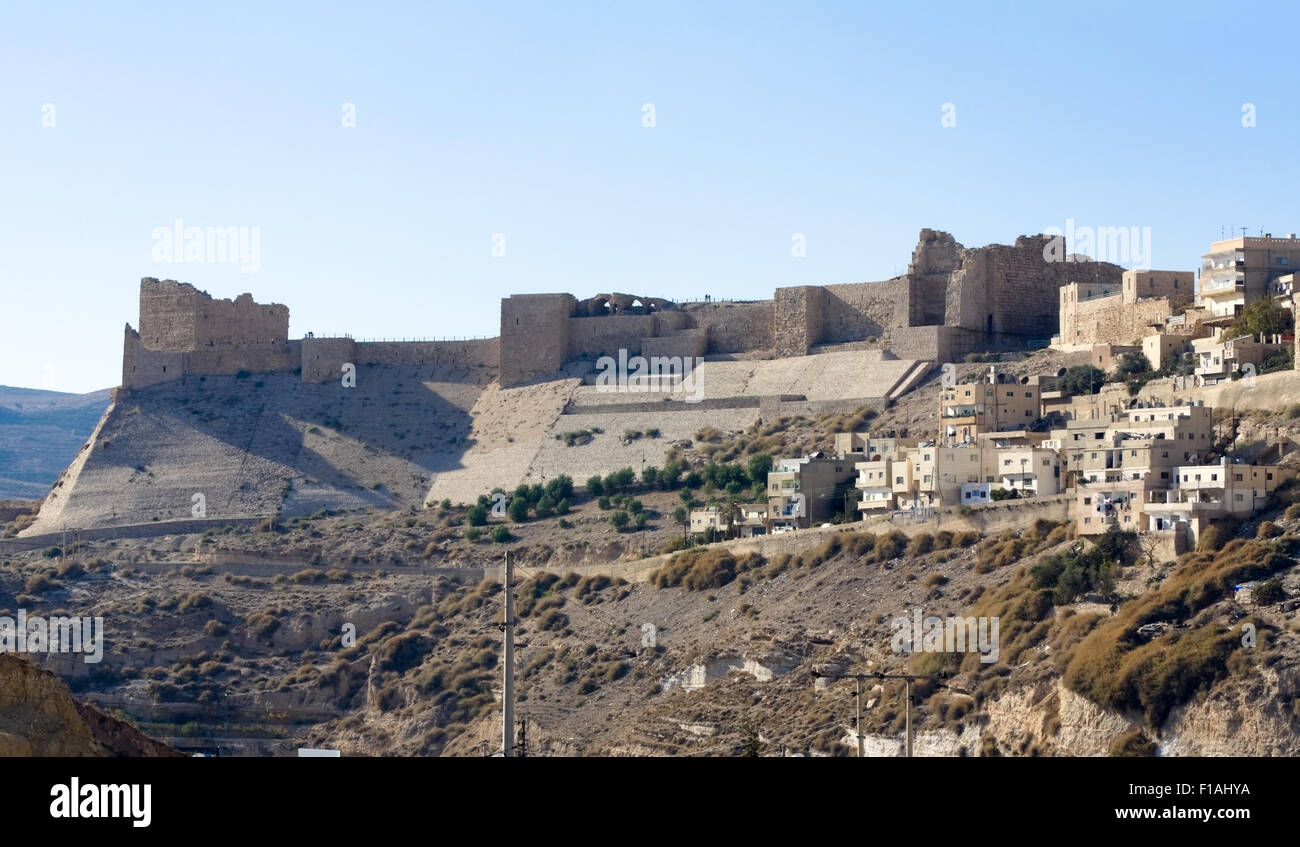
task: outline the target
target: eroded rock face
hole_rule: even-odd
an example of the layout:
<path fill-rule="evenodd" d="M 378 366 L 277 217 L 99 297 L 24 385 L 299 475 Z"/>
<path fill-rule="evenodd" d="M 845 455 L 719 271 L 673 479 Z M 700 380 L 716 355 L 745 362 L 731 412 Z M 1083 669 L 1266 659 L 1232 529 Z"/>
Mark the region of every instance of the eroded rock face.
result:
<path fill-rule="evenodd" d="M 179 752 L 144 735 L 129 725 L 103 714 L 93 707 L 76 701 L 65 684 L 53 674 L 12 655 L 0 655 L 0 757 L 25 756 L 81 757 L 86 756 L 182 756 Z"/>

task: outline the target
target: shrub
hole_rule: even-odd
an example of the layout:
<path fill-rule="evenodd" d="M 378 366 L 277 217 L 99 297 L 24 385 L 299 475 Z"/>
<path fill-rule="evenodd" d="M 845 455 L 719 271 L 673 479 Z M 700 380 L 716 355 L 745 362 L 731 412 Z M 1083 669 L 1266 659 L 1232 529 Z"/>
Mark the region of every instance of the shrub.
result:
<path fill-rule="evenodd" d="M 587 495 L 591 497 L 598 497 L 604 493 L 603 480 L 598 474 L 588 479 L 585 486 Z"/>
<path fill-rule="evenodd" d="M 1105 382 L 1105 373 L 1090 365 L 1079 365 L 1068 368 L 1065 374 L 1060 381 L 1060 389 L 1066 396 L 1085 395 L 1095 394 Z"/>
<path fill-rule="evenodd" d="M 491 537 L 494 542 L 501 543 L 507 542 L 512 539 L 512 535 L 505 524 L 499 524 L 491 531 Z"/>
<path fill-rule="evenodd" d="M 569 617 L 554 607 L 545 613 L 538 621 L 538 628 L 544 631 L 555 631 L 563 629 L 569 624 Z"/>
<path fill-rule="evenodd" d="M 472 542 L 477 541 L 480 537 L 482 533 L 482 530 L 474 526 L 470 526 L 465 529 L 464 534 L 465 539 Z"/>
<path fill-rule="evenodd" d="M 895 531 L 888 534 L 876 537 L 874 551 L 874 556 L 877 561 L 884 562 L 897 557 L 903 553 L 910 540 L 905 534 L 899 531 Z"/>
<path fill-rule="evenodd" d="M 934 538 L 930 533 L 922 532 L 913 537 L 908 545 L 907 550 L 908 555 L 914 556 L 921 555 L 931 552 L 934 548 Z"/>
<path fill-rule="evenodd" d="M 468 509 L 466 513 L 466 520 L 470 527 L 479 527 L 485 525 L 488 519 L 488 512 L 486 507 L 481 504 L 476 504 Z"/>
<path fill-rule="evenodd" d="M 1283 529 L 1271 521 L 1263 521 L 1257 528 L 1256 538 L 1262 540 L 1266 540 L 1282 534 Z"/>
<path fill-rule="evenodd" d="M 925 584 L 926 587 L 931 589 L 943 586 L 949 582 L 949 578 L 939 573 L 933 573 L 926 579 Z"/>
<path fill-rule="evenodd" d="M 628 512 L 621 510 L 613 512 L 610 516 L 610 522 L 614 529 L 620 532 L 624 531 L 630 520 Z"/>
<path fill-rule="evenodd" d="M 526 497 L 520 496 L 517 493 L 511 500 L 507 509 L 507 513 L 510 519 L 517 523 L 527 522 L 529 513 L 529 503 Z"/>
<path fill-rule="evenodd" d="M 650 575 L 649 580 L 660 589 L 681 586 L 689 590 L 707 590 L 722 587 L 735 579 L 738 573 L 761 566 L 765 560 L 755 554 L 749 554 L 738 560 L 728 550 L 716 549 L 706 551 L 694 550 L 676 554 L 661 568 Z"/>
<path fill-rule="evenodd" d="M 1156 755 L 1158 750 L 1156 743 L 1149 739 L 1141 728 L 1135 728 L 1124 734 L 1117 737 L 1112 743 L 1109 750 L 1109 757 L 1151 757 Z"/>
<path fill-rule="evenodd" d="M 1274 577 L 1265 581 L 1257 583 L 1251 591 L 1252 601 L 1260 605 L 1273 605 L 1281 602 L 1287 597 L 1280 577 Z"/>
<path fill-rule="evenodd" d="M 29 594 L 40 594 L 55 587 L 55 584 L 44 574 L 36 574 L 27 578 L 24 584 L 24 591 Z"/>

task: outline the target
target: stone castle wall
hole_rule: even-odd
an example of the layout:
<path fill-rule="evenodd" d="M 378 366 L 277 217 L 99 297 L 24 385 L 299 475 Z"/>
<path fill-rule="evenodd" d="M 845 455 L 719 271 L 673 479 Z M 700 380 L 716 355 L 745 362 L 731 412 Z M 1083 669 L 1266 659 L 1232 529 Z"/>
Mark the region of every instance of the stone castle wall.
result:
<path fill-rule="evenodd" d="M 1143 298 L 1131 303 L 1124 302 L 1125 298 L 1119 292 L 1107 296 L 1094 298 L 1062 306 L 1060 332 L 1061 344 L 1132 344 L 1154 331 L 1150 324 L 1164 322 L 1164 318 L 1173 313 L 1174 305 L 1167 297 Z"/>
<path fill-rule="evenodd" d="M 643 339 L 641 343 L 641 355 L 648 357 L 679 357 L 688 358 L 703 357 L 709 350 L 709 330 L 705 328 L 701 329 L 680 330 L 671 335 Z"/>
<path fill-rule="evenodd" d="M 824 313 L 825 290 L 815 286 L 797 286 L 776 289 L 772 311 L 772 336 L 774 352 L 781 356 L 802 356 L 807 354 L 809 349 L 820 340 Z"/>
<path fill-rule="evenodd" d="M 828 285 L 824 287 L 825 296 L 821 331 L 817 343 L 838 343 L 861 340 L 871 337 L 882 339 L 891 326 L 906 325 L 908 296 L 907 281 L 900 279 L 877 282 Z"/>
<path fill-rule="evenodd" d="M 638 355 L 641 350 L 641 339 L 654 336 L 656 326 L 655 315 L 614 315 L 599 317 L 569 318 L 568 343 L 567 354 L 569 358 L 587 355 L 617 355 L 620 349 L 626 349 L 629 355 Z"/>
<path fill-rule="evenodd" d="M 570 294 L 530 294 L 512 296 L 501 300 L 500 369 L 500 384 L 504 387 L 519 385 L 551 376 L 565 364 L 570 352 L 569 334 L 571 318 L 579 301 Z"/>
<path fill-rule="evenodd" d="M 1022 236 L 1013 244 L 966 249 L 945 232 L 923 230 L 905 276 L 881 282 L 782 287 L 767 301 L 686 304 L 680 308 L 657 298 L 605 293 L 582 301 L 568 294 L 526 294 L 501 299 L 499 338 L 460 342 L 355 342 L 348 338 L 288 340 L 288 307 L 278 304 L 257 304 L 249 293 L 230 300 L 217 300 L 187 284 L 145 278 L 140 287 L 140 332 L 126 328 L 122 386 L 128 389 L 176 379 L 190 373 L 281 372 L 299 370 L 305 382 L 338 378 L 342 363 L 497 367 L 502 388 L 551 378 L 571 359 L 615 354 L 692 355 L 767 352 L 782 356 L 805 355 L 816 345 L 855 343 L 879 344 L 907 358 L 951 361 L 976 350 L 1022 349 L 1030 339 L 1049 339 L 1057 330 L 1061 310 L 1060 287 L 1071 281 L 1118 284 L 1123 270 L 1107 263 L 1049 262 L 1044 258 L 1047 236 Z M 1102 338 L 1125 344 L 1137 336 L 1130 329 L 1160 308 L 1152 301 L 1110 323 L 1116 337 Z"/>
<path fill-rule="evenodd" d="M 709 339 L 709 353 L 736 353 L 770 349 L 773 345 L 773 301 L 758 301 L 754 302 L 699 303 L 686 305 L 683 310 L 693 326 L 707 330 Z"/>

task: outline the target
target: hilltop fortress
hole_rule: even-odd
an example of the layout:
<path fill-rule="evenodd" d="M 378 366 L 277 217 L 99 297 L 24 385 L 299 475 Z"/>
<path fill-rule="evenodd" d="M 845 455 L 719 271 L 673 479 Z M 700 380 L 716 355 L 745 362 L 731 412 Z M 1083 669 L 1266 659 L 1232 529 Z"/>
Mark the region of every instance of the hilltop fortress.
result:
<path fill-rule="evenodd" d="M 347 337 L 288 339 L 288 307 L 255 303 L 249 293 L 232 300 L 216 300 L 188 284 L 147 278 L 141 281 L 139 331 L 126 326 L 122 386 L 132 390 L 200 374 L 297 372 L 304 383 L 338 379 L 342 365 L 440 365 L 496 368 L 500 387 L 506 388 L 551 379 L 571 361 L 628 351 L 630 355 L 687 357 L 768 353 L 779 357 L 804 356 L 823 346 L 849 344 L 877 348 L 890 358 L 953 362 L 970 351 L 1023 349 L 1032 341 L 1046 342 L 1057 331 L 1060 290 L 1070 282 L 1117 287 L 1123 269 L 1105 262 L 1049 262 L 1044 259 L 1047 236 L 1021 236 L 1014 244 L 965 249 L 948 233 L 923 229 L 906 274 L 887 281 L 778 288 L 769 300 L 675 304 L 664 299 L 612 293 L 581 300 L 565 293 L 515 295 L 502 299 L 499 337 L 465 341 L 359 342 Z"/>
<path fill-rule="evenodd" d="M 508 490 L 567 474 L 577 480 L 627 467 L 661 465 L 670 450 L 707 428 L 733 433 L 780 417 L 883 408 L 927 379 L 938 361 L 955 361 L 969 351 L 1023 349 L 1056 333 L 1060 289 L 1071 282 L 1113 286 L 1122 274 L 1114 264 L 1044 261 L 1045 236 L 1021 237 L 1013 244 L 966 249 L 946 233 L 924 230 L 905 275 L 881 282 L 779 288 L 768 301 L 682 303 L 612 292 L 580 300 L 568 294 L 514 295 L 501 300 L 500 336 L 479 340 L 370 342 L 344 337 L 288 338 L 288 307 L 255 302 L 250 293 L 223 301 L 182 282 L 146 278 L 140 282 L 139 328 L 125 327 L 122 382 L 91 437 L 52 488 L 25 537 L 60 531 L 108 531 L 140 525 L 197 528 L 223 522 L 288 518 L 324 509 L 409 508 L 446 499 L 466 504 L 498 487 Z M 693 357 L 691 392 L 669 380 L 657 394 L 605 390 L 594 380 L 598 356 Z M 627 439 L 619 433 L 653 431 L 655 436 Z"/>

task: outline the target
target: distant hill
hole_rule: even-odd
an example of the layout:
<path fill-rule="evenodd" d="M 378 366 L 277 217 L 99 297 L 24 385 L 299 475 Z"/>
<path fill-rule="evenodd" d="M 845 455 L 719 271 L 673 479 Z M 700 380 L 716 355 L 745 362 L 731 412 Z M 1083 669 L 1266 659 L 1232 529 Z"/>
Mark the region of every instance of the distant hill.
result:
<path fill-rule="evenodd" d="M 0 386 L 0 499 L 30 499 L 43 497 L 89 437 L 109 401 L 107 389 L 85 394 L 75 394 L 34 389 Z"/>

